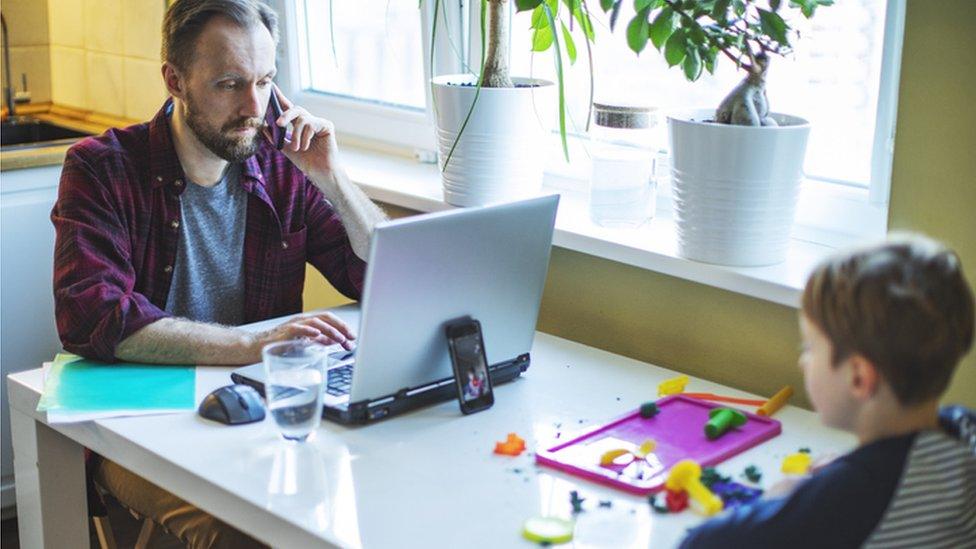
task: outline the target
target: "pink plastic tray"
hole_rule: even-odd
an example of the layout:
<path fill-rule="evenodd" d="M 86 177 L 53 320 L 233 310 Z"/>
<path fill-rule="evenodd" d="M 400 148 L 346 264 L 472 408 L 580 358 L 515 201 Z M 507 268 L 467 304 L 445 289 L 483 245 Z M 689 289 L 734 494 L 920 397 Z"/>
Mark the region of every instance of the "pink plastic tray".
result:
<path fill-rule="evenodd" d="M 536 462 L 575 475 L 635 494 L 646 495 L 661 490 L 671 465 L 683 459 L 692 459 L 704 466 L 714 465 L 776 436 L 781 433 L 781 424 L 777 420 L 743 411 L 750 420 L 740 428 L 734 428 L 716 440 L 708 440 L 703 431 L 710 409 L 727 406 L 674 394 L 656 401 L 660 412 L 652 418 L 644 418 L 636 411 L 558 442 L 536 452 Z M 602 466 L 598 463 L 604 452 L 618 448 L 636 448 L 649 438 L 657 442 L 656 451 L 645 460 L 636 460 L 631 464 Z"/>

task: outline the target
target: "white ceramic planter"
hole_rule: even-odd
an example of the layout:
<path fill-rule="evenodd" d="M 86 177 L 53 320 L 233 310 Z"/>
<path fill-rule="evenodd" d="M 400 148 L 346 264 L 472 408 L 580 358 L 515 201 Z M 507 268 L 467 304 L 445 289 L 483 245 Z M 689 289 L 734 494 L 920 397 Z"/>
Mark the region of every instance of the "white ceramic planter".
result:
<path fill-rule="evenodd" d="M 482 88 L 474 109 L 448 164 L 444 165 L 448 155 L 474 99 L 477 88 L 473 85 L 477 80 L 470 75 L 444 75 L 433 79 L 433 99 L 435 105 L 439 159 L 446 203 L 458 206 L 473 206 L 528 197 L 539 194 L 547 150 L 546 145 L 555 104 L 554 84 L 550 81 L 526 78 L 512 78 L 515 84 L 535 84 L 535 87 L 509 88 Z"/>
<path fill-rule="evenodd" d="M 703 262 L 735 266 L 758 266 L 779 263 L 785 259 L 794 218 L 810 126 L 803 118 L 780 114 L 772 115 L 780 125 L 776 127 L 754 127 L 727 125 L 702 122 L 714 116 L 714 110 L 699 110 L 669 115 L 668 122 L 672 160 L 672 192 L 679 242 L 679 253 L 682 257 Z"/>

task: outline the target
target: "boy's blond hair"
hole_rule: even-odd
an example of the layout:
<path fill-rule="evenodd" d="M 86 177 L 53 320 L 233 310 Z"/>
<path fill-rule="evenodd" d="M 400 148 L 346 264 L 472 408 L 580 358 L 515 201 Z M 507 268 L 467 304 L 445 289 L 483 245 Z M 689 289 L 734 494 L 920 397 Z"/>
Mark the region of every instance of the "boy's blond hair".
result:
<path fill-rule="evenodd" d="M 829 339 L 833 348 L 832 363 L 836 365 L 853 354 L 860 354 L 875 365 L 902 405 L 909 406 L 936 398 L 944 392 L 959 361 L 972 345 L 974 330 L 974 304 L 972 292 L 963 274 L 960 260 L 956 253 L 935 241 L 919 235 L 904 234 L 895 236 L 885 243 L 832 257 L 817 267 L 808 280 L 802 298 L 802 311 Z"/>

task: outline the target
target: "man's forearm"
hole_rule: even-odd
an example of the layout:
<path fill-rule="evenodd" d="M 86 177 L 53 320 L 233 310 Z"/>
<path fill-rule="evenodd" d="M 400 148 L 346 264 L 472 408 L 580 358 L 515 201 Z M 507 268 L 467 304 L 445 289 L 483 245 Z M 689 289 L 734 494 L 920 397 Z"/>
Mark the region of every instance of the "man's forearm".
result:
<path fill-rule="evenodd" d="M 313 182 L 321 189 L 326 197 L 331 203 L 341 219 L 348 236 L 354 252 L 360 259 L 368 260 L 369 247 L 372 231 L 375 225 L 388 219 L 382 210 L 374 204 L 364 192 L 348 178 L 343 169 L 339 168 L 333 171 L 331 175 L 311 178 Z"/>
<path fill-rule="evenodd" d="M 253 335 L 240 329 L 198 322 L 177 318 L 163 318 L 140 329 L 118 344 L 115 353 L 117 358 L 125 361 L 160 364 L 234 365 L 251 363 L 261 361 L 260 348 Z"/>

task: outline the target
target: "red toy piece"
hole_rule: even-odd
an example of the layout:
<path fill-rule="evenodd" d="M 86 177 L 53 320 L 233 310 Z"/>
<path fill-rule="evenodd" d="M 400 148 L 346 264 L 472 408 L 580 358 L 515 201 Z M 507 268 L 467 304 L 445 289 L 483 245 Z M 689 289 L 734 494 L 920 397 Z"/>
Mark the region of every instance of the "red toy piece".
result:
<path fill-rule="evenodd" d="M 670 513 L 675 513 L 680 512 L 687 508 L 689 504 L 689 497 L 687 491 L 674 491 L 665 489 L 665 502 Z"/>
<path fill-rule="evenodd" d="M 517 456 L 521 454 L 526 449 L 525 441 L 519 437 L 514 433 L 509 433 L 505 442 L 497 442 L 495 446 L 494 453 L 502 455 Z"/>

